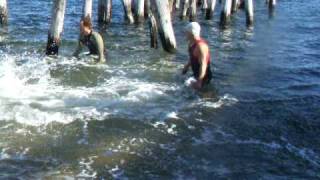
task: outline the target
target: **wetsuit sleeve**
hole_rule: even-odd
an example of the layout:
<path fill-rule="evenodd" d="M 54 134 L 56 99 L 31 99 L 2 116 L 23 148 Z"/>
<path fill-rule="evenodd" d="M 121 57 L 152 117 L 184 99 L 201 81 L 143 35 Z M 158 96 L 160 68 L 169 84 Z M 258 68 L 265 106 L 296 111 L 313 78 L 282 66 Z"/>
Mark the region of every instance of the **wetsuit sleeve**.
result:
<path fill-rule="evenodd" d="M 105 62 L 104 51 L 104 43 L 102 38 L 100 34 L 98 33 L 94 33 L 94 41 L 97 48 L 99 58 L 99 62 Z"/>
<path fill-rule="evenodd" d="M 81 40 L 81 38 L 80 36 L 78 43 L 77 49 L 76 50 L 73 54 L 73 56 L 78 57 L 83 47 L 83 44 Z"/>

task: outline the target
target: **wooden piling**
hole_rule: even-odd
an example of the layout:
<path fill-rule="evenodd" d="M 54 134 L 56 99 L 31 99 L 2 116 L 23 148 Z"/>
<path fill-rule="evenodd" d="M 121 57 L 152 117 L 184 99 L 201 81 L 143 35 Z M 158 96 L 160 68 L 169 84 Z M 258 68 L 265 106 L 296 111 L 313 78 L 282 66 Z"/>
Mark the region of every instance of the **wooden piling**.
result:
<path fill-rule="evenodd" d="M 246 16 L 246 20 L 247 26 L 252 26 L 253 24 L 254 17 L 253 4 L 253 0 L 246 0 L 245 2 Z"/>
<path fill-rule="evenodd" d="M 152 1 L 154 4 L 156 17 L 159 30 L 159 33 L 162 44 L 164 50 L 168 52 L 173 53 L 176 51 L 176 41 L 174 31 L 172 24 L 171 15 L 169 7 L 169 3 L 168 0 L 154 0 Z"/>
<path fill-rule="evenodd" d="M 63 28 L 64 19 L 66 4 L 66 0 L 54 0 L 54 2 L 52 10 L 52 17 L 50 29 L 48 33 L 48 37 L 46 51 L 46 55 L 57 55 L 58 53 L 60 42 L 61 35 Z"/>
<path fill-rule="evenodd" d="M 180 0 L 175 0 L 175 7 L 176 9 L 180 9 Z"/>
<path fill-rule="evenodd" d="M 192 22 L 196 20 L 197 10 L 197 0 L 191 0 L 190 5 L 190 21 L 192 21 Z"/>
<path fill-rule="evenodd" d="M 276 4 L 276 0 L 268 0 L 267 3 L 268 1 L 268 6 L 270 10 L 273 10 Z"/>
<path fill-rule="evenodd" d="M 225 26 L 228 24 L 229 24 L 230 20 L 231 11 L 232 5 L 232 0 L 225 0 L 224 3 L 220 18 L 220 25 Z"/>
<path fill-rule="evenodd" d="M 135 18 L 137 23 L 140 23 L 144 21 L 144 13 L 145 7 L 144 9 L 145 4 L 145 0 L 136 0 L 135 6 L 137 7 L 135 7 L 136 11 Z"/>
<path fill-rule="evenodd" d="M 153 48 L 157 49 L 158 47 L 158 31 L 156 19 L 153 14 L 154 13 L 150 13 L 149 16 L 149 22 L 150 34 L 151 44 L 151 48 Z"/>
<path fill-rule="evenodd" d="M 238 8 L 241 9 L 245 9 L 245 0 L 239 0 L 239 4 Z"/>
<path fill-rule="evenodd" d="M 238 12 L 237 11 L 239 7 L 239 0 L 232 0 L 232 13 Z"/>
<path fill-rule="evenodd" d="M 202 0 L 196 0 L 197 7 L 200 7 L 202 4 Z"/>
<path fill-rule="evenodd" d="M 144 12 L 145 18 L 149 18 L 150 10 L 151 6 L 150 8 L 150 0 L 145 0 L 144 5 Z"/>
<path fill-rule="evenodd" d="M 169 4 L 169 8 L 170 12 L 173 12 L 174 8 L 174 0 L 168 0 Z"/>
<path fill-rule="evenodd" d="M 123 5 L 125 13 L 125 17 L 130 24 L 134 23 L 134 20 L 132 10 L 132 0 L 122 0 Z"/>
<path fill-rule="evenodd" d="M 189 5 L 189 0 L 181 0 L 183 1 L 182 4 L 182 8 L 183 8 L 181 12 L 181 16 L 180 14 L 181 19 L 185 19 L 185 18 L 187 15 L 189 9 L 190 3 Z"/>
<path fill-rule="evenodd" d="M 206 11 L 208 8 L 208 0 L 203 0 L 202 7 L 202 9 Z"/>
<path fill-rule="evenodd" d="M 83 6 L 83 16 L 82 18 L 86 17 L 90 17 L 91 20 L 92 18 L 92 0 L 85 0 Z"/>
<path fill-rule="evenodd" d="M 216 4 L 216 0 L 208 0 L 209 2 L 208 3 L 208 7 L 206 11 L 206 19 L 208 20 L 212 18 L 214 10 L 215 10 Z"/>
<path fill-rule="evenodd" d="M 103 24 L 107 24 L 111 22 L 112 14 L 112 0 L 99 0 L 98 3 L 98 23 Z"/>
<path fill-rule="evenodd" d="M 7 4 L 7 0 L 0 0 L 0 25 L 6 25 L 8 22 L 8 13 Z"/>

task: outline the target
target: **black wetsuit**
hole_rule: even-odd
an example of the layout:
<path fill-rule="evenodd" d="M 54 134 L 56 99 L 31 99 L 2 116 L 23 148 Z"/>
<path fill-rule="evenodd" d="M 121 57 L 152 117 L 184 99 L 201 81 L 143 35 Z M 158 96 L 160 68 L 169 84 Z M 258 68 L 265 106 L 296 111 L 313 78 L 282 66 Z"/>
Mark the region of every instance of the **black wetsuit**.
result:
<path fill-rule="evenodd" d="M 104 56 L 104 43 L 102 38 L 100 34 L 92 31 L 88 36 L 81 36 L 76 52 L 73 54 L 76 56 L 78 56 L 82 49 L 83 45 L 84 45 L 88 48 L 91 55 L 98 55 L 99 57 L 98 61 L 103 62 L 105 61 Z"/>
<path fill-rule="evenodd" d="M 202 39 L 198 40 L 194 43 L 194 44 L 189 47 L 189 51 L 191 66 L 193 73 L 193 75 L 195 79 L 198 79 L 200 75 L 200 71 L 201 65 L 199 61 L 199 57 L 194 56 L 194 54 L 193 54 L 196 47 L 201 43 L 203 43 L 207 45 L 207 42 Z M 210 65 L 211 59 L 210 55 L 210 51 L 209 50 L 208 55 L 206 60 L 207 66 L 207 67 L 205 75 L 203 81 L 202 86 L 210 83 L 210 81 L 212 78 L 212 74 Z"/>

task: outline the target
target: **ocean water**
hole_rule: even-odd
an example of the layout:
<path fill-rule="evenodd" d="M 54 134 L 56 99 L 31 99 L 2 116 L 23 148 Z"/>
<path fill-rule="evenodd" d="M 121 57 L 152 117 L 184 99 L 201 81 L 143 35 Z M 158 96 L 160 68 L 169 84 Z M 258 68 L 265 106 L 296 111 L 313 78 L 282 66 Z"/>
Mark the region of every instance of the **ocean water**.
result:
<path fill-rule="evenodd" d="M 198 20 L 202 27 L 202 35 L 209 43 L 212 56 L 213 81 L 203 92 L 196 92 L 185 85 L 192 73 L 183 77 L 180 72 L 188 58 L 186 40 L 182 31 L 188 21 L 178 19 L 178 12 L 172 16 L 178 47 L 177 54 L 169 54 L 160 49 L 149 49 L 149 32 L 147 23 L 139 25 L 127 25 L 123 17 L 123 9 L 120 1 L 113 1 L 113 22 L 106 27 L 101 27 L 96 23 L 97 1 L 94 0 L 94 28 L 101 33 L 104 38 L 107 51 L 107 64 L 94 64 L 87 58 L 76 59 L 71 56 L 76 48 L 82 7 L 82 1 L 68 0 L 63 36 L 59 57 L 54 59 L 47 58 L 44 54 L 50 20 L 52 2 L 48 0 L 35 0 L 31 1 L 9 0 L 9 25 L 0 29 L 0 179 L 202 179 L 320 179 L 320 143 L 319 139 L 320 127 L 320 37 L 319 4 L 317 0 L 279 0 L 274 12 L 270 14 L 264 1 L 255 1 L 255 21 L 252 29 L 245 26 L 245 13 L 240 11 L 233 15 L 230 25 L 224 30 L 219 26 L 220 4 L 218 4 L 212 20 L 204 20 L 204 14 L 199 9 Z"/>

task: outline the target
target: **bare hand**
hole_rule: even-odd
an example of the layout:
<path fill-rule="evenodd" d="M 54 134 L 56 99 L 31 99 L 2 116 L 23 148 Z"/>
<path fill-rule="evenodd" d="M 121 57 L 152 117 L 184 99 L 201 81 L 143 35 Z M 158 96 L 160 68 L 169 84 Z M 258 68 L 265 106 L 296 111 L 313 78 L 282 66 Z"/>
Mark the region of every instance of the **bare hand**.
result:
<path fill-rule="evenodd" d="M 185 75 L 188 71 L 188 67 L 186 66 L 185 66 L 182 71 L 182 74 Z"/>

